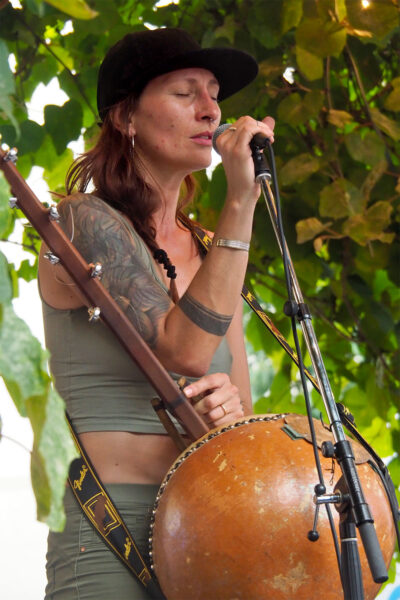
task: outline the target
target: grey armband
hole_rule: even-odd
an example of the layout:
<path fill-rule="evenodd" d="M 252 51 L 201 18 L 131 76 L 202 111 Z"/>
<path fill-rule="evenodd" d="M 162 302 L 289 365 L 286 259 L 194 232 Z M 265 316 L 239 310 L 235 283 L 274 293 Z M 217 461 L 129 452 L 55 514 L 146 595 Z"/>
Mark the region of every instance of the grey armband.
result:
<path fill-rule="evenodd" d="M 178 306 L 191 321 L 206 332 L 219 336 L 224 336 L 231 322 L 233 315 L 223 315 L 213 311 L 200 303 L 189 294 L 186 292 L 178 302 Z"/>

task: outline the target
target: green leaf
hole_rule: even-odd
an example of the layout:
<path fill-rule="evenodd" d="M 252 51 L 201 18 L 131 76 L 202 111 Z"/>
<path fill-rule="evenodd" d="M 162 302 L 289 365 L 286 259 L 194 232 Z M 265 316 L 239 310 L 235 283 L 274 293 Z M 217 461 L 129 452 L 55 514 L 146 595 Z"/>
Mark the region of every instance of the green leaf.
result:
<path fill-rule="evenodd" d="M 32 265 L 28 259 L 24 259 L 21 263 L 19 268 L 17 272 L 19 278 L 21 278 L 28 282 L 32 281 L 33 280 L 37 277 L 37 265 L 36 263 Z"/>
<path fill-rule="evenodd" d="M 8 269 L 8 263 L 6 258 L 0 250 L 0 303 L 7 303 L 11 301 L 13 294 L 12 285 Z"/>
<path fill-rule="evenodd" d="M 351 238 L 361 245 L 366 245 L 369 241 L 378 240 L 384 243 L 392 243 L 395 234 L 383 232 L 390 224 L 390 218 L 393 208 L 388 202 L 382 201 L 376 203 L 372 206 L 363 214 L 356 215 L 349 218 L 343 225 L 343 233 Z"/>
<path fill-rule="evenodd" d="M 313 81 L 321 78 L 323 74 L 323 60 L 308 50 L 298 45 L 296 47 L 296 56 L 297 64 L 299 69 L 309 81 Z"/>
<path fill-rule="evenodd" d="M 393 210 L 393 206 L 389 202 L 383 201 L 379 201 L 372 205 L 366 212 L 366 217 L 368 224 L 369 222 L 370 231 L 378 233 L 387 228 L 390 224 L 390 218 Z"/>
<path fill-rule="evenodd" d="M 269 49 L 274 48 L 278 45 L 280 38 L 280 24 L 282 1 L 280 0 L 274 0 L 274 9 L 270 11 L 267 20 L 265 17 L 265 0 L 253 0 L 247 19 L 247 27 L 251 34 L 258 42 L 260 44 Z"/>
<path fill-rule="evenodd" d="M 371 424 L 368 426 L 363 428 L 362 433 L 363 436 L 374 449 L 377 454 L 384 457 L 393 454 L 393 449 L 390 430 L 386 426 L 386 420 L 381 417 L 376 416 L 372 420 Z"/>
<path fill-rule="evenodd" d="M 313 90 L 307 93 L 306 93 L 303 99 L 303 103 L 304 109 L 308 119 L 312 118 L 317 117 L 321 110 L 323 106 L 324 102 L 324 94 L 319 90 Z"/>
<path fill-rule="evenodd" d="M 339 21 L 340 22 L 344 20 L 347 14 L 346 1 L 346 0 L 335 0 L 335 12 Z"/>
<path fill-rule="evenodd" d="M 387 97 L 384 102 L 384 106 L 387 110 L 396 111 L 400 111 L 400 77 L 396 77 L 390 81 L 390 83 L 393 89 Z"/>
<path fill-rule="evenodd" d="M 50 135 L 57 153 L 62 154 L 70 141 L 78 138 L 81 132 L 82 122 L 82 109 L 80 103 L 73 99 L 68 101 L 61 107 L 54 105 L 47 105 L 44 110 L 45 120 L 45 128 Z"/>
<path fill-rule="evenodd" d="M 33 487 L 37 500 L 38 518 L 46 521 L 52 529 L 61 530 L 64 522 L 62 506 L 68 467 L 71 460 L 76 455 L 65 419 L 65 404 L 51 386 L 51 381 L 46 371 L 47 352 L 43 351 L 37 339 L 33 337 L 25 323 L 17 317 L 9 305 L 3 305 L 4 317 L 0 325 L 0 373 L 20 414 L 29 417 L 33 429 L 34 439 L 31 469 Z"/>
<path fill-rule="evenodd" d="M 319 212 L 322 217 L 331 217 L 338 219 L 352 215 L 361 212 L 364 207 L 363 197 L 359 189 L 346 179 L 340 178 L 329 185 L 323 188 L 320 194 L 320 199 Z"/>
<path fill-rule="evenodd" d="M 346 31 L 341 25 L 334 21 L 327 21 L 320 18 L 305 18 L 296 31 L 296 41 L 297 45 L 318 57 L 323 58 L 329 56 L 339 56 L 343 49 L 346 42 Z"/>
<path fill-rule="evenodd" d="M 15 89 L 14 78 L 13 74 L 9 66 L 8 59 L 9 52 L 7 46 L 4 41 L 0 39 L 0 102 L 5 97 L 15 93 Z"/>
<path fill-rule="evenodd" d="M 382 161 L 385 156 L 385 144 L 375 131 L 367 130 L 357 130 L 345 136 L 345 142 L 347 149 L 354 160 L 370 165 L 374 165 Z"/>
<path fill-rule="evenodd" d="M 12 212 L 9 206 L 9 199 L 11 195 L 9 185 L 6 180 L 2 172 L 0 172 L 0 238 L 5 237 L 7 233 L 10 233 L 10 227 L 13 221 Z"/>
<path fill-rule="evenodd" d="M 95 18 L 99 13 L 91 9 L 89 5 L 83 0 L 68 0 L 67 2 L 64 0 L 43 0 L 53 6 L 59 10 L 73 17 L 73 18 L 87 20 Z"/>
<path fill-rule="evenodd" d="M 304 181 L 314 173 L 318 171 L 320 167 L 319 159 L 307 153 L 303 153 L 289 160 L 282 168 L 280 172 L 280 181 L 283 186 L 288 186 L 294 183 L 299 183 Z"/>
<path fill-rule="evenodd" d="M 235 34 L 237 29 L 237 25 L 232 15 L 227 15 L 222 26 L 216 28 L 214 32 L 215 38 L 226 38 L 232 46 L 234 45 L 235 39 Z"/>
<path fill-rule="evenodd" d="M 0 38 L 0 117 L 3 110 L 7 117 L 13 124 L 16 130 L 18 130 L 19 126 L 13 114 L 13 109 L 10 97 L 15 93 L 15 86 L 13 73 L 11 72 L 8 61 L 9 52 L 6 43 Z"/>
<path fill-rule="evenodd" d="M 324 231 L 329 227 L 331 223 L 323 223 L 318 219 L 314 217 L 309 218 L 301 220 L 296 223 L 297 241 L 300 244 L 311 240 L 319 234 Z"/>
<path fill-rule="evenodd" d="M 20 136 L 17 142 L 19 154 L 22 155 L 33 152 L 36 152 L 40 147 L 43 141 L 45 134 L 45 129 L 35 122 L 30 120 L 25 120 L 21 125 Z"/>
<path fill-rule="evenodd" d="M 366 204 L 369 202 L 371 193 L 373 189 L 377 183 L 382 177 L 386 173 L 388 166 L 387 162 L 385 159 L 374 165 L 368 173 L 363 183 L 361 188 L 361 192 L 364 198 Z"/>
<path fill-rule="evenodd" d="M 382 113 L 376 108 L 372 107 L 370 111 L 374 122 L 378 127 L 380 129 L 389 136 L 397 142 L 400 138 L 400 125 Z"/>
<path fill-rule="evenodd" d="M 67 148 L 50 167 L 44 170 L 43 177 L 51 191 L 65 190 L 65 176 L 68 169 L 71 165 L 73 161 L 73 153 L 71 149 Z"/>
<path fill-rule="evenodd" d="M 70 462 L 78 455 L 74 446 L 65 417 L 65 404 L 53 388 L 49 388 L 47 396 L 43 397 L 30 398 L 27 402 L 27 412 L 31 422 L 34 435 L 34 441 L 31 468 L 32 483 L 37 503 L 37 515 L 38 519 L 45 522 L 53 531 L 62 531 L 65 521 L 63 510 L 63 499 L 65 492 L 65 484 Z"/>
<path fill-rule="evenodd" d="M 291 94 L 282 100 L 278 107 L 278 118 L 294 127 L 299 125 L 305 121 L 306 119 L 302 98 L 299 93 L 296 92 Z"/>
<path fill-rule="evenodd" d="M 346 125 L 355 121 L 352 115 L 346 111 L 330 109 L 327 118 L 328 122 L 337 127 L 342 129 Z"/>
<path fill-rule="evenodd" d="M 4 317 L 0 327 L 0 372 L 20 414 L 26 417 L 26 408 L 25 403 L 28 398 L 35 396 L 45 396 L 50 380 L 46 372 L 47 353 L 43 351 L 37 339 L 33 337 L 27 325 L 17 317 L 10 306 L 4 305 Z"/>
<path fill-rule="evenodd" d="M 59 70 L 61 70 L 63 64 L 64 66 L 71 71 L 74 69 L 74 61 L 71 55 L 68 50 L 61 46 L 57 45 L 53 43 L 51 46 L 51 50 L 53 54 L 58 60 L 59 66 Z"/>
<path fill-rule="evenodd" d="M 365 31 L 369 32 L 378 39 L 382 39 L 399 25 L 399 17 L 398 8 L 392 0 L 388 0 L 370 1 L 367 7 L 363 8 L 360 3 L 353 0 L 346 0 L 348 22 L 356 30 Z"/>
<path fill-rule="evenodd" d="M 395 88 L 394 88 L 392 92 L 388 95 L 384 102 L 384 107 L 388 110 L 390 110 L 396 112 L 400 111 L 400 86 Z"/>
<path fill-rule="evenodd" d="M 219 211 L 222 207 L 224 203 L 224 199 L 226 195 L 227 187 L 225 173 L 221 162 L 213 172 L 212 177 L 209 188 L 209 201 L 212 207 Z"/>
<path fill-rule="evenodd" d="M 301 19 L 303 12 L 303 0 L 284 0 L 282 8 L 282 33 L 285 33 L 294 27 L 298 25 Z"/>

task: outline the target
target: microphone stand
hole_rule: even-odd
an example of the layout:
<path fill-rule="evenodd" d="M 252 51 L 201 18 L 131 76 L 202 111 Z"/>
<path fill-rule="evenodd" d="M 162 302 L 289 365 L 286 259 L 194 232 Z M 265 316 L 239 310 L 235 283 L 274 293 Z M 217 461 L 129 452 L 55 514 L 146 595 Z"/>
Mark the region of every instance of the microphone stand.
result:
<path fill-rule="evenodd" d="M 338 483 L 334 494 L 326 495 L 324 485 L 315 486 L 316 496 L 316 515 L 321 504 L 333 503 L 341 514 L 340 525 L 341 551 L 340 571 L 345 600 L 364 600 L 360 562 L 354 526 L 358 527 L 372 576 L 376 583 L 382 583 L 389 578 L 377 537 L 372 516 L 361 487 L 350 442 L 346 438 L 313 327 L 310 312 L 303 298 L 283 232 L 279 207 L 279 192 L 272 149 L 269 140 L 265 139 L 261 144 L 258 137 L 250 143 L 254 162 L 256 182 L 260 183 L 278 245 L 284 262 L 289 298 L 284 307 L 285 314 L 299 321 L 319 386 L 335 443 L 333 455 L 339 463 L 343 476 Z M 271 174 L 262 150 L 268 145 L 274 186 L 277 199 L 276 203 L 270 186 Z M 317 531 L 313 531 L 308 535 L 311 541 L 318 539 Z M 305 378 L 302 374 L 303 386 L 307 394 Z"/>

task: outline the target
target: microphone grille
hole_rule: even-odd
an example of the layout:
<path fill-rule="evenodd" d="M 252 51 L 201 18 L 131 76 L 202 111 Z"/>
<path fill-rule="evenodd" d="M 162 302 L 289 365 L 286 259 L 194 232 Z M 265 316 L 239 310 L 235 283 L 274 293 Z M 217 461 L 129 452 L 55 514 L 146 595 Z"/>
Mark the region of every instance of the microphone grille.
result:
<path fill-rule="evenodd" d="M 225 124 L 220 124 L 215 131 L 213 135 L 212 142 L 213 147 L 215 151 L 219 154 L 219 152 L 216 146 L 216 141 L 219 136 L 227 129 L 232 126 L 231 125 L 230 123 L 223 123 Z"/>

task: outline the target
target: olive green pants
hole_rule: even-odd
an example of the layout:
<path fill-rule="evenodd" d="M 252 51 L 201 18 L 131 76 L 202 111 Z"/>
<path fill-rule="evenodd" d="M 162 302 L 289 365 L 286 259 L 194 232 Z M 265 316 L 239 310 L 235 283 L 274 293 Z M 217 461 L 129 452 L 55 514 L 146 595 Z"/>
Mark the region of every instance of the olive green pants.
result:
<path fill-rule="evenodd" d="M 48 582 L 45 594 L 45 600 L 150 600 L 143 587 L 104 543 L 83 514 L 81 509 L 73 495 L 72 491 L 67 488 L 64 503 L 66 515 L 66 525 L 64 531 L 60 533 L 49 532 L 46 570 Z M 150 515 L 158 490 L 158 486 L 152 485 L 122 484 L 109 484 L 107 488 L 137 544 L 141 553 L 147 564 Z"/>

